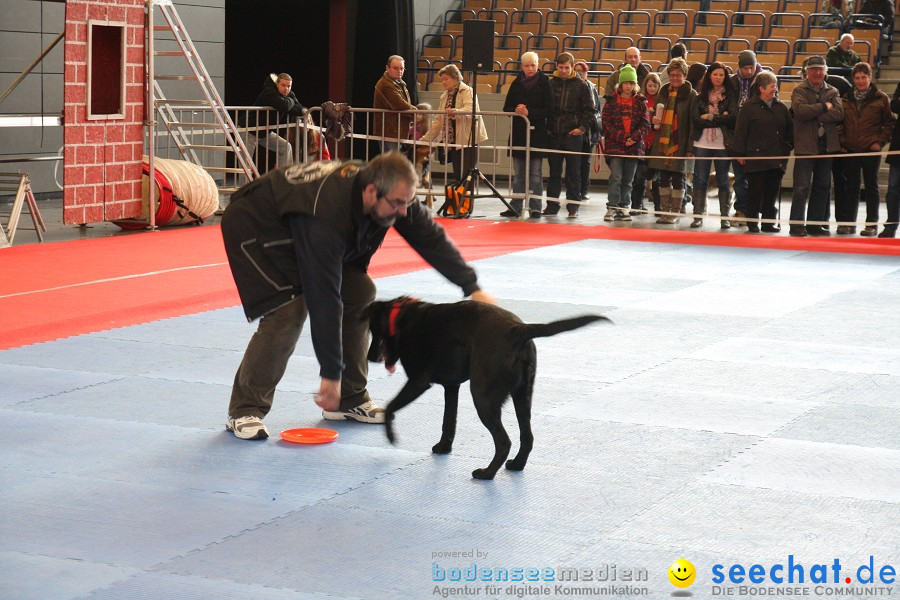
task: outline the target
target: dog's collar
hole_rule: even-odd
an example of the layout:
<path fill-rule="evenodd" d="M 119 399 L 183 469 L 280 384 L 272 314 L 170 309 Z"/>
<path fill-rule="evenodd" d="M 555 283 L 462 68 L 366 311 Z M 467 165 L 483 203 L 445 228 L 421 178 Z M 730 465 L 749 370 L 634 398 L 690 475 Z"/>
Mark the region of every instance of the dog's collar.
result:
<path fill-rule="evenodd" d="M 395 337 L 397 332 L 396 322 L 403 307 L 407 304 L 418 301 L 418 299 L 409 297 L 404 297 L 404 298 L 393 302 L 388 319 L 388 333 L 390 337 Z"/>

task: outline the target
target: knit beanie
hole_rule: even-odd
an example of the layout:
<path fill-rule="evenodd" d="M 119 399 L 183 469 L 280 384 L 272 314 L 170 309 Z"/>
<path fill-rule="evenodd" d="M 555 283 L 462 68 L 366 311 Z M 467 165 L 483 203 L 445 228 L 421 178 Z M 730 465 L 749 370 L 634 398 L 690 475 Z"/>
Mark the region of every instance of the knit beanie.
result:
<path fill-rule="evenodd" d="M 738 58 L 738 66 L 741 68 L 747 66 L 752 66 L 757 64 L 757 58 L 755 54 L 752 50 L 747 49 L 740 52 Z"/>
<path fill-rule="evenodd" d="M 619 72 L 618 83 L 630 82 L 637 83 L 638 81 L 637 74 L 633 66 L 629 65 L 624 65 Z"/>

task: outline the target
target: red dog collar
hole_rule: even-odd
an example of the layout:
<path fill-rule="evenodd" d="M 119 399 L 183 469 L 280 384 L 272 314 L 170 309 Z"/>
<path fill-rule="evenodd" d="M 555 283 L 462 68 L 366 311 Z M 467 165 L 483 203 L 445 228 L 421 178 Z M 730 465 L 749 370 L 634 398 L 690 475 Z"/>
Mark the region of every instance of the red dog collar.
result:
<path fill-rule="evenodd" d="M 388 326 L 388 333 L 390 337 L 395 337 L 397 332 L 396 327 L 396 321 L 400 313 L 403 306 L 409 303 L 417 301 L 417 299 L 408 297 L 394 302 L 389 313 Z"/>

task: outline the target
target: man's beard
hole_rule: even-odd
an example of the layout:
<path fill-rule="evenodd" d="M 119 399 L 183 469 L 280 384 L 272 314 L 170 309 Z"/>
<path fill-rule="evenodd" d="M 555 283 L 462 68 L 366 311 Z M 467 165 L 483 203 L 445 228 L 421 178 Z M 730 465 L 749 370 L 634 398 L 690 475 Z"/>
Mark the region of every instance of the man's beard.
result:
<path fill-rule="evenodd" d="M 393 226 L 396 220 L 396 216 L 392 215 L 388 217 L 380 217 L 373 212 L 370 216 L 373 221 L 380 226 L 388 228 Z"/>

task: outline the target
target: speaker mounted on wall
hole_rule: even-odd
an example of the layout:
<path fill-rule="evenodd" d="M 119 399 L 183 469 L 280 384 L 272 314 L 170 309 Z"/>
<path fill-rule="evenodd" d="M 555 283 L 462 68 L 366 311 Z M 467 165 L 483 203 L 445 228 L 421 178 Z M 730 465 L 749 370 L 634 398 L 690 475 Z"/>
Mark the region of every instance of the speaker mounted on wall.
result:
<path fill-rule="evenodd" d="M 493 71 L 494 50 L 495 20 L 468 19 L 463 22 L 463 46 L 462 69 L 466 71 Z"/>

